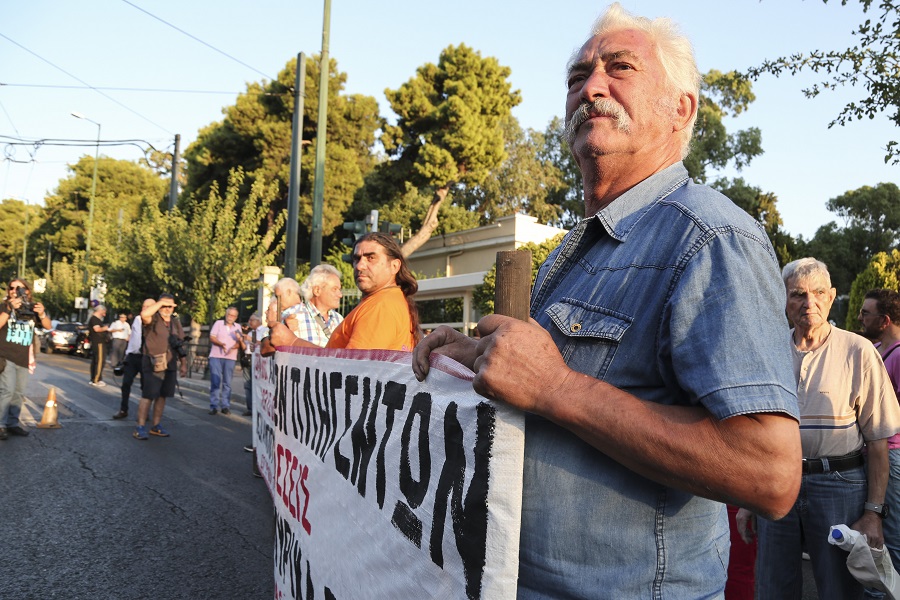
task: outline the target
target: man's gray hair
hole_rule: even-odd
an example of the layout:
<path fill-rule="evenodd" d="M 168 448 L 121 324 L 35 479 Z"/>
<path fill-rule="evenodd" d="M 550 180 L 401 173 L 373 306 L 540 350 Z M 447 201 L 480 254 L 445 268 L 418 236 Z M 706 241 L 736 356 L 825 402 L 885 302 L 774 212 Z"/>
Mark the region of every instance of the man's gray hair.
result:
<path fill-rule="evenodd" d="M 782 277 L 786 288 L 792 280 L 801 280 L 816 276 L 822 277 L 826 281 L 828 288 L 832 287 L 831 282 L 830 274 L 827 267 L 823 262 L 811 257 L 805 257 L 788 263 L 782 270 Z"/>
<path fill-rule="evenodd" d="M 300 289 L 300 284 L 293 278 L 286 277 L 280 279 L 273 287 L 282 290 L 294 290 L 299 296 L 301 292 Z"/>
<path fill-rule="evenodd" d="M 698 69 L 690 40 L 682 34 L 675 22 L 667 18 L 650 19 L 631 15 L 617 2 L 609 6 L 606 12 L 597 19 L 591 29 L 590 38 L 603 34 L 629 29 L 639 30 L 647 35 L 656 48 L 657 55 L 667 79 L 667 87 L 674 95 L 691 94 L 697 99 L 698 107 L 687 127 L 678 134 L 682 136 L 682 159 L 690 153 L 690 144 L 699 107 L 700 89 L 702 78 Z M 567 73 L 577 58 L 579 50 L 576 50 L 567 66 Z"/>
<path fill-rule="evenodd" d="M 313 296 L 313 288 L 317 286 L 321 286 L 325 284 L 326 280 L 330 277 L 337 277 L 340 282 L 341 274 L 334 266 L 324 263 L 318 265 L 311 270 L 309 275 L 300 287 L 300 294 L 305 301 L 310 302 Z"/>

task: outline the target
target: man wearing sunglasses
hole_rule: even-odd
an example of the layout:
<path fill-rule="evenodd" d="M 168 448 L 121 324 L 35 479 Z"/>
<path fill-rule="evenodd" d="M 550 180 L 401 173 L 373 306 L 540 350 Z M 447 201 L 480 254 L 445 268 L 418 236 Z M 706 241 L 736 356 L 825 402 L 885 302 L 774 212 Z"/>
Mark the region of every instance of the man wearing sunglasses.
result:
<path fill-rule="evenodd" d="M 48 330 L 53 327 L 46 314 L 42 303 L 33 301 L 30 288 L 25 282 L 19 279 L 15 279 L 10 282 L 7 295 L 0 308 L 0 357 L 7 363 L 0 374 L 0 440 L 6 440 L 9 435 L 26 436 L 30 433 L 22 427 L 19 418 L 29 375 L 29 364 L 32 356 L 31 351 L 34 338 L 34 329 L 36 325 Z"/>

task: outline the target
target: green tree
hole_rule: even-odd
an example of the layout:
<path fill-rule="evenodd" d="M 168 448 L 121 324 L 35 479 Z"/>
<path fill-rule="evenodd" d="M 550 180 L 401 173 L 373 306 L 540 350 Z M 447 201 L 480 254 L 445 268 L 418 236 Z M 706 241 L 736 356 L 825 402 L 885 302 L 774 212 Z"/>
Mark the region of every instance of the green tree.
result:
<path fill-rule="evenodd" d="M 545 144 L 540 153 L 542 158 L 550 162 L 556 167 L 561 179 L 561 184 L 558 188 L 548 190 L 548 197 L 547 201 L 557 207 L 558 216 L 557 225 L 564 228 L 572 228 L 584 215 L 583 180 L 579 169 L 564 137 L 565 122 L 558 117 L 554 117 L 548 125 L 544 133 Z"/>
<path fill-rule="evenodd" d="M 161 205 L 169 184 L 151 169 L 133 161 L 119 160 L 101 156 L 98 161 L 90 260 L 95 273 L 103 270 L 109 257 L 116 252 L 122 227 L 136 218 L 143 200 Z M 52 242 L 54 259 L 72 262 L 82 257 L 85 247 L 94 161 L 93 157 L 85 155 L 74 165 L 69 165 L 70 176 L 60 181 L 57 190 L 46 198 L 41 222 L 31 237 L 38 246 L 45 248 Z"/>
<path fill-rule="evenodd" d="M 494 312 L 494 299 L 496 283 L 496 266 L 492 266 L 485 276 L 484 283 L 476 287 L 473 295 L 473 299 L 481 314 L 486 315 Z M 516 249 L 532 252 L 532 287 L 534 284 L 538 269 L 552 252 L 561 242 L 565 234 L 561 233 L 540 243 L 529 242 Z"/>
<path fill-rule="evenodd" d="M 161 212 L 157 206 L 145 202 L 140 219 L 123 235 L 123 250 L 111 265 L 106 277 L 110 290 L 108 296 L 112 304 L 136 304 L 148 296 L 154 297 L 162 290 L 171 291 L 195 321 L 210 323 L 243 293 L 255 285 L 262 267 L 273 264 L 282 242 L 275 242 L 283 227 L 285 218 L 282 212 L 262 237 L 257 232 L 265 223 L 276 196 L 277 187 L 257 179 L 246 198 L 240 196 L 245 183 L 243 172 L 233 171 L 225 195 L 220 195 L 217 185 L 213 185 L 207 197 L 195 198 L 191 206 L 193 219 L 189 222 L 182 211 Z"/>
<path fill-rule="evenodd" d="M 556 192 L 564 187 L 563 175 L 551 159 L 545 155 L 546 142 L 544 134 L 530 129 L 524 131 L 514 117 L 510 116 L 502 125 L 506 157 L 496 168 L 492 169 L 479 185 L 466 188 L 459 196 L 454 203 L 480 215 L 480 225 L 486 225 L 501 217 L 517 213 L 523 213 L 536 217 L 541 223 L 556 222 L 561 212 L 560 207 L 552 203 Z"/>
<path fill-rule="evenodd" d="M 812 50 L 764 61 L 761 65 L 748 69 L 746 75 L 754 80 L 767 73 L 779 76 L 783 74 L 794 75 L 806 71 L 825 75 L 825 79 L 803 90 L 808 99 L 815 97 L 824 91 L 861 85 L 864 92 L 858 99 L 850 101 L 830 123 L 829 127 L 846 124 L 885 113 L 895 125 L 900 125 L 900 6 L 893 0 L 880 0 L 877 4 L 871 0 L 859 0 L 865 13 L 875 9 L 877 15 L 858 25 L 852 33 L 858 42 L 851 47 L 838 50 Z M 885 163 L 897 164 L 900 160 L 900 147 L 895 139 L 886 144 Z M 842 0 L 840 4 L 847 4 L 849 0 Z"/>
<path fill-rule="evenodd" d="M 241 167 L 245 174 L 241 196 L 246 197 L 255 181 L 262 180 L 276 184 L 276 200 L 270 207 L 268 226 L 285 210 L 290 179 L 290 161 L 296 58 L 292 58 L 274 81 L 248 84 L 247 91 L 239 96 L 234 105 L 224 109 L 225 118 L 202 129 L 197 138 L 185 151 L 186 183 L 180 202 L 187 215 L 191 216 L 190 197 L 196 195 L 207 197 L 214 184 L 224 187 L 232 170 Z M 336 61 L 330 60 L 329 67 L 328 109 L 324 196 L 328 199 L 324 206 L 323 233 L 328 235 L 343 222 L 343 218 L 366 174 L 372 169 L 376 160 L 371 150 L 375 142 L 375 133 L 383 124 L 376 100 L 369 96 L 343 94 L 347 75 L 338 71 Z M 311 230 L 318 102 L 319 60 L 314 57 L 307 59 L 302 139 L 305 150 L 301 151 L 300 218 L 302 229 Z"/>
<path fill-rule="evenodd" d="M 68 316 L 75 312 L 74 304 L 75 298 L 82 295 L 83 271 L 81 264 L 73 264 L 64 259 L 52 264 L 51 273 L 46 276 L 47 282 L 46 292 L 38 295 L 38 299 L 44 304 L 51 317 L 57 319 Z"/>
<path fill-rule="evenodd" d="M 841 227 L 834 221 L 819 228 L 813 238 L 808 242 L 806 252 L 828 264 L 833 282 L 839 293 L 847 293 L 858 274 L 862 272 L 877 253 L 893 250 L 900 238 L 900 189 L 894 183 L 883 183 L 872 187 L 866 186 L 845 193 L 828 201 L 827 207 L 844 219 L 845 226 Z"/>
<path fill-rule="evenodd" d="M 21 200 L 11 199 L 5 199 L 0 204 L 0 260 L 0 273 L 7 273 L 11 275 L 17 272 L 17 268 L 22 258 L 23 244 L 27 239 L 26 268 L 34 265 L 34 257 L 35 241 L 34 230 L 40 226 L 42 210 L 40 206 L 27 204 Z"/>
<path fill-rule="evenodd" d="M 723 119 L 730 116 L 737 116 L 744 112 L 755 99 L 750 82 L 734 71 L 726 73 L 712 69 L 703 76 L 697 117 L 689 155 L 683 161 L 692 178 L 703 184 L 707 179 L 707 169 L 722 169 L 730 163 L 739 171 L 763 152 L 761 144 L 761 131 L 757 128 L 750 128 L 732 133 L 727 132 Z"/>
<path fill-rule="evenodd" d="M 827 208 L 844 219 L 848 227 L 855 228 L 868 233 L 866 241 L 865 252 L 870 256 L 894 246 L 900 237 L 900 189 L 895 183 L 879 183 L 875 187 L 865 186 L 845 193 L 827 202 Z"/>
<path fill-rule="evenodd" d="M 866 267 L 854 280 L 850 290 L 845 328 L 850 331 L 860 329 L 856 318 L 862 306 L 866 293 L 872 289 L 883 288 L 896 290 L 900 289 L 900 251 L 894 249 L 889 252 L 880 252 L 875 255 Z"/>
<path fill-rule="evenodd" d="M 398 118 L 397 125 L 386 125 L 381 138 L 383 146 L 392 159 L 379 166 L 386 171 L 380 179 L 381 184 L 389 184 L 392 189 L 383 189 L 382 199 L 388 200 L 404 192 L 404 182 L 410 181 L 418 188 L 432 190 L 433 196 L 419 229 L 403 246 L 404 255 L 408 256 L 428 240 L 439 223 L 438 214 L 451 189 L 459 185 L 471 186 L 483 183 L 487 177 L 506 157 L 501 125 L 509 118 L 511 109 L 520 102 L 519 91 L 512 91 L 509 80 L 510 68 L 501 66 L 494 57 L 483 58 L 478 52 L 462 44 L 448 47 L 441 52 L 437 65 L 428 63 L 418 68 L 415 76 L 395 90 L 385 89 L 386 97 Z"/>

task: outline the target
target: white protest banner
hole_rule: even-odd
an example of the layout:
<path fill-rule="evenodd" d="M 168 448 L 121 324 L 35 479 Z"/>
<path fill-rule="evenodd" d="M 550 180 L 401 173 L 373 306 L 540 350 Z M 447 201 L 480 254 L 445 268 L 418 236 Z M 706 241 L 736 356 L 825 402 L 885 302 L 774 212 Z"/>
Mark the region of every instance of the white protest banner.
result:
<path fill-rule="evenodd" d="M 474 394 L 471 371 L 444 357 L 435 356 L 426 382 L 417 382 L 410 367 L 411 353 L 386 351 L 291 349 L 264 360 L 254 356 L 254 433 L 259 466 L 276 506 L 275 567 L 276 599 L 440 598 L 501 599 L 516 597 L 525 420 L 520 412 Z"/>

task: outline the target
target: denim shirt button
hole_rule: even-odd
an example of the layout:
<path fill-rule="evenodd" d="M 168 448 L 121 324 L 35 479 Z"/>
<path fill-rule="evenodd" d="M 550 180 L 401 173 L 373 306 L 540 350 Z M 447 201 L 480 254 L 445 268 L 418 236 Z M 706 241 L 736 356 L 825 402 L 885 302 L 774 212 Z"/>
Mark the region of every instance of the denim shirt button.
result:
<path fill-rule="evenodd" d="M 570 330 L 573 333 L 577 333 L 581 328 L 582 327 L 580 323 L 575 323 L 571 325 Z"/>

